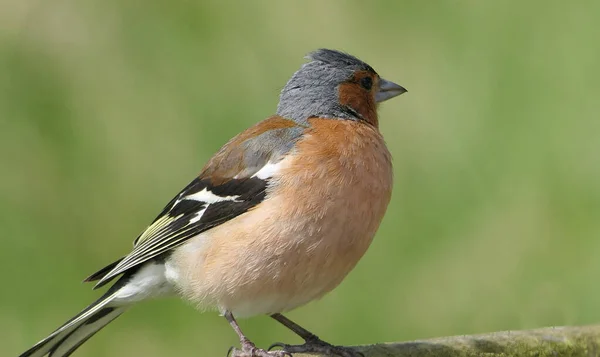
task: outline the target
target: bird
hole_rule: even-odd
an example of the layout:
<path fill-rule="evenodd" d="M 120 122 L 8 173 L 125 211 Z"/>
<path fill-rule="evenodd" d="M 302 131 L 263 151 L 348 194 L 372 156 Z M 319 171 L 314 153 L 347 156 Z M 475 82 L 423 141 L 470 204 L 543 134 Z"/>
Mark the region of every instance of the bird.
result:
<path fill-rule="evenodd" d="M 366 252 L 383 218 L 391 198 L 393 183 L 392 158 L 379 129 L 378 104 L 408 91 L 404 87 L 384 79 L 368 64 L 346 52 L 321 48 L 307 54 L 306 60 L 281 90 L 276 113 L 233 137 L 212 156 L 198 175 L 171 200 L 154 220 L 135 240 L 130 253 L 87 277 L 85 282 L 96 282 L 94 290 L 115 281 L 101 297 L 25 352 L 19 357 L 67 357 L 97 332 L 138 302 L 158 297 L 179 296 L 202 309 L 215 309 L 226 319 L 239 337 L 240 345 L 227 351 L 233 357 L 281 357 L 299 353 L 320 353 L 357 357 L 360 353 L 348 347 L 334 346 L 287 318 L 284 313 L 322 297 L 340 284 Z M 266 349 L 258 348 L 240 329 L 236 319 L 267 314 L 305 340 L 299 345 L 276 343 Z"/>

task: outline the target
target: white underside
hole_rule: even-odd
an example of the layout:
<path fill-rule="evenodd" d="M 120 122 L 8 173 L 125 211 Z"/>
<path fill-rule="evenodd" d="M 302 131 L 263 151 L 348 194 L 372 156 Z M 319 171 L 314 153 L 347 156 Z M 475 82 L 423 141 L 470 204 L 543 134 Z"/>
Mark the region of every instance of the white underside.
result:
<path fill-rule="evenodd" d="M 145 264 L 131 279 L 127 284 L 117 291 L 112 303 L 115 305 L 125 305 L 147 299 L 164 296 L 172 295 L 175 291 L 174 286 L 167 280 L 165 265 L 161 263 L 155 263 L 151 262 Z"/>

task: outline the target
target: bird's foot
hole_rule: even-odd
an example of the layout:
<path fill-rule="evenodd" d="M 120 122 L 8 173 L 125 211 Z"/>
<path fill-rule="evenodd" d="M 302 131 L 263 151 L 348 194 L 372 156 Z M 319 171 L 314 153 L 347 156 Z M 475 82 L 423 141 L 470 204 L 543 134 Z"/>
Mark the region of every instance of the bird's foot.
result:
<path fill-rule="evenodd" d="M 292 357 L 292 354 L 284 349 L 280 350 L 272 351 L 257 348 L 255 344 L 248 340 L 244 340 L 241 344 L 241 350 L 233 347 L 230 348 L 227 355 L 229 357 Z"/>
<path fill-rule="evenodd" d="M 315 336 L 315 338 L 307 339 L 303 345 L 292 345 L 281 343 L 273 343 L 268 349 L 271 353 L 273 348 L 278 347 L 282 349 L 276 351 L 284 351 L 288 353 L 301 353 L 318 354 L 334 356 L 349 357 L 366 357 L 362 353 L 351 348 L 342 346 L 335 346 L 321 340 Z"/>

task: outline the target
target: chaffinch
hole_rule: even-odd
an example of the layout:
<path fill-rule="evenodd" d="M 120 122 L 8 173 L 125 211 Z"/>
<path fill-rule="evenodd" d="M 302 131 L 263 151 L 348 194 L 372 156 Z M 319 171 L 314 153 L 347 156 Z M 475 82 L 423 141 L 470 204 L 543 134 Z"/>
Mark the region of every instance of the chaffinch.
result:
<path fill-rule="evenodd" d="M 295 73 L 282 90 L 276 114 L 235 136 L 212 157 L 196 178 L 171 200 L 147 229 L 135 240 L 133 249 L 128 255 L 92 274 L 84 281 L 97 281 L 96 289 L 119 277 L 103 296 L 20 356 L 68 356 L 95 333 L 136 303 L 150 298 L 178 294 L 203 308 L 216 308 L 223 314 L 240 338 L 241 348 L 229 350 L 233 357 L 276 357 L 298 352 L 328 353 L 349 356 L 356 355 L 352 350 L 330 345 L 280 314 L 319 298 L 335 288 L 353 268 L 368 248 L 390 201 L 393 180 L 391 157 L 378 128 L 377 104 L 407 91 L 403 87 L 381 78 L 371 66 L 348 54 L 333 50 L 320 49 L 307 55 L 308 61 Z M 273 344 L 281 350 L 259 349 L 241 332 L 235 318 L 267 314 L 306 340 L 303 345 Z"/>

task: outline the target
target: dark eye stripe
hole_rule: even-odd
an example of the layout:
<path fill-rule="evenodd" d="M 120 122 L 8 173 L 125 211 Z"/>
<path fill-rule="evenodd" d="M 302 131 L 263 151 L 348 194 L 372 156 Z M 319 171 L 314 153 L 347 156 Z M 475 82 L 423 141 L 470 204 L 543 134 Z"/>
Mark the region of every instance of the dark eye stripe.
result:
<path fill-rule="evenodd" d="M 367 90 L 370 90 L 372 87 L 373 83 L 372 78 L 367 76 L 368 77 L 363 77 L 360 81 L 360 85 Z"/>

